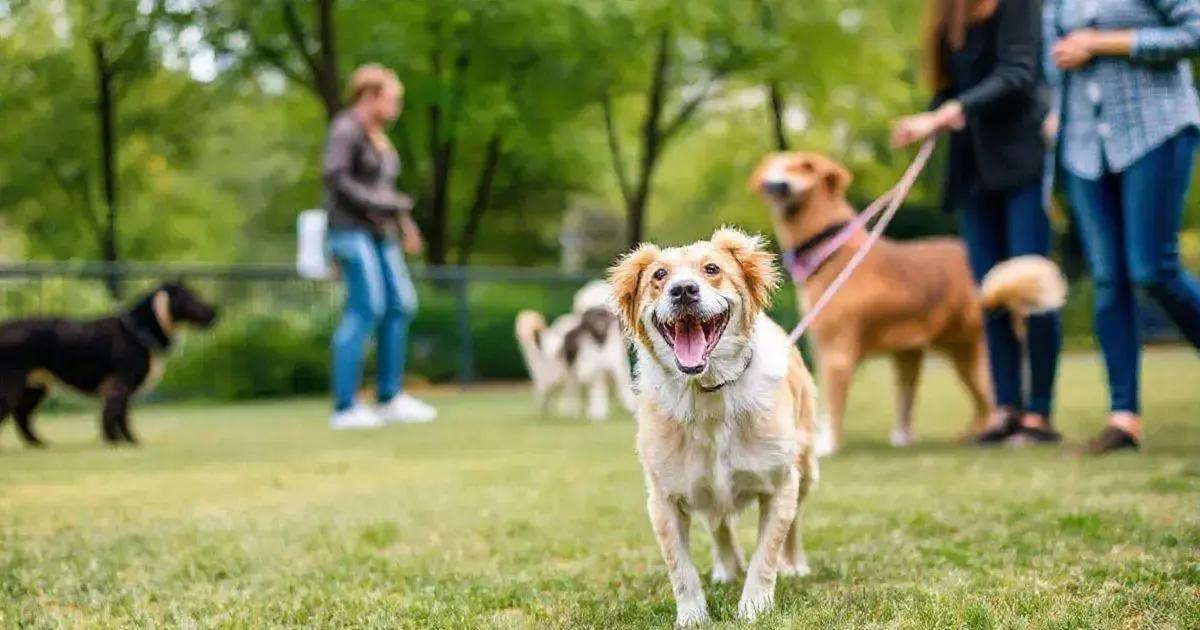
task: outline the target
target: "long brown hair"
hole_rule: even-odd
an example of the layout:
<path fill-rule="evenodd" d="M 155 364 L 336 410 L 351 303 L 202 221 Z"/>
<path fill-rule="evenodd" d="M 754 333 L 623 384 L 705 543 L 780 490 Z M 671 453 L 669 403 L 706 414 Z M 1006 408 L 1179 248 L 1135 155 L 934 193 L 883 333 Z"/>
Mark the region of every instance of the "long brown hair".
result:
<path fill-rule="evenodd" d="M 955 51 L 960 50 L 964 44 L 966 32 L 969 25 L 989 18 L 994 12 L 998 4 L 998 0 L 927 0 L 923 41 L 924 47 L 924 68 L 929 83 L 933 89 L 939 90 L 949 86 L 949 69 L 946 65 L 945 47 Z"/>

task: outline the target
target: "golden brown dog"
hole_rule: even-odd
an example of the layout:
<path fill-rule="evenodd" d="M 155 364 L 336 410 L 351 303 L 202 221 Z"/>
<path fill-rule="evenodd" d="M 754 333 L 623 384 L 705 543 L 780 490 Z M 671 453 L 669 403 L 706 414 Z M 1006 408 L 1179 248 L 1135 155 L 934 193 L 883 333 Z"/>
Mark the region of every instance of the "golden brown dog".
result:
<path fill-rule="evenodd" d="M 645 244 L 623 258 L 610 271 L 610 280 L 625 331 L 634 340 L 638 357 L 637 452 L 645 473 L 651 523 L 665 560 L 677 606 L 677 625 L 686 626 L 706 621 L 708 614 L 700 578 L 687 547 L 692 515 L 702 516 L 714 536 L 713 582 L 733 581 L 745 564 L 732 533 L 735 517 L 752 502 L 760 506 L 759 544 L 750 561 L 738 609 L 739 618 L 752 619 L 772 607 L 777 574 L 806 575 L 809 569 L 800 542 L 798 508 L 817 478 L 818 466 L 815 450 L 816 392 L 811 376 L 785 332 L 763 313 L 779 280 L 773 255 L 762 248 L 761 240 L 732 229 L 721 229 L 710 240 L 668 250 Z"/>
<path fill-rule="evenodd" d="M 947 355 L 975 403 L 968 434 L 982 430 L 993 407 L 983 332 L 983 308 L 1003 306 L 1014 313 L 1014 322 L 1022 321 L 1025 314 L 1058 308 L 1065 297 L 1065 283 L 1056 265 L 1041 257 L 1022 257 L 997 268 L 985 278 L 982 293 L 976 290 L 962 242 L 952 238 L 932 238 L 900 243 L 883 237 L 811 326 L 833 431 L 832 451 L 840 446 L 846 401 L 851 379 L 860 361 L 874 355 L 890 355 L 895 365 L 898 393 L 898 419 L 890 440 L 898 447 L 912 442 L 912 406 L 923 357 L 930 348 Z M 852 177 L 843 166 L 820 154 L 795 152 L 768 155 L 753 175 L 749 185 L 769 203 L 778 242 L 785 252 L 810 252 L 857 215 L 844 197 Z M 864 243 L 867 237 L 861 230 L 796 288 L 805 310 L 815 302 Z"/>

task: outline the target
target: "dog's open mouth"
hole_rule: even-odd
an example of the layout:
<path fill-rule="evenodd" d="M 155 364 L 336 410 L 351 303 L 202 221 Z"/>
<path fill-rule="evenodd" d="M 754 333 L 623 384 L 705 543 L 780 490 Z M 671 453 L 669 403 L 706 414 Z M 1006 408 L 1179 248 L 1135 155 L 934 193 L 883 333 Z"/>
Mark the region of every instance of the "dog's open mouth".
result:
<path fill-rule="evenodd" d="M 687 314 L 681 315 L 671 321 L 663 322 L 656 319 L 655 324 L 660 333 L 672 349 L 679 369 L 686 374 L 699 374 L 705 370 L 709 357 L 721 338 L 729 320 L 729 311 L 716 315 L 706 316 Z"/>

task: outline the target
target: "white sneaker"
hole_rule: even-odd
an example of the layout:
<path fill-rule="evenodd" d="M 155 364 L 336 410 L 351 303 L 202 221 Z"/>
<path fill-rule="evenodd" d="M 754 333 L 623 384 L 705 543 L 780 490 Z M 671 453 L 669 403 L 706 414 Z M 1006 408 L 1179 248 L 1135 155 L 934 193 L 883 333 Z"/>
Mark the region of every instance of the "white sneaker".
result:
<path fill-rule="evenodd" d="M 401 394 L 393 398 L 387 403 L 377 408 L 376 412 L 382 421 L 388 423 L 424 423 L 431 422 L 437 418 L 437 410 L 431 406 L 408 394 Z"/>
<path fill-rule="evenodd" d="M 366 405 L 357 404 L 348 409 L 340 412 L 335 412 L 330 421 L 330 427 L 334 430 L 350 430 L 379 428 L 384 422 L 375 411 Z"/>

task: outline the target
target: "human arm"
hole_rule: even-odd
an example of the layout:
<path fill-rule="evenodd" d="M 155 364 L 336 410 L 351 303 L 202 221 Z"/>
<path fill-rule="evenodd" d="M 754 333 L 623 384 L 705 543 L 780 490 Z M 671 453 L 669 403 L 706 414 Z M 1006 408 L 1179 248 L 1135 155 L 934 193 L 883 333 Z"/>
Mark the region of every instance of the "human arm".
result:
<path fill-rule="evenodd" d="M 1200 0 L 1150 0 L 1166 21 L 1165 25 L 1135 29 L 1125 40 L 1098 41 L 1098 55 L 1128 55 L 1135 60 L 1150 62 L 1166 62 L 1175 61 L 1200 53 Z"/>
<path fill-rule="evenodd" d="M 1056 66 L 1069 71 L 1081 67 L 1097 57 L 1127 57 L 1134 61 L 1153 63 L 1172 62 L 1200 53 L 1200 0 L 1150 0 L 1166 21 L 1165 25 L 1106 31 L 1091 29 L 1083 29 L 1072 32 L 1055 44 L 1053 54 Z"/>
<path fill-rule="evenodd" d="M 424 249 L 424 244 L 422 235 L 418 226 L 412 217 L 410 212 L 403 212 L 399 218 L 399 223 L 401 231 L 402 242 L 405 252 L 411 255 L 415 255 L 421 253 Z"/>
<path fill-rule="evenodd" d="M 996 54 L 996 65 L 993 72 L 976 85 L 959 95 L 958 100 L 964 113 L 969 115 L 994 105 L 1014 94 L 1031 90 L 1036 86 L 1042 15 L 1037 9 L 1041 5 L 1035 0 L 1004 0 L 997 9 Z"/>

